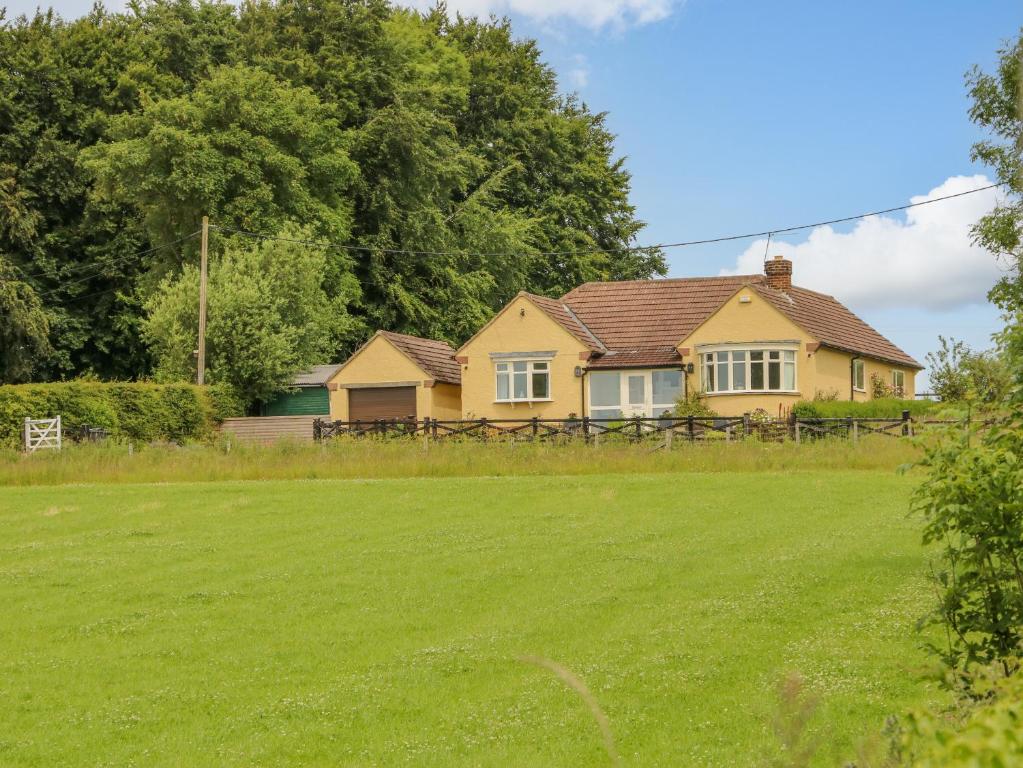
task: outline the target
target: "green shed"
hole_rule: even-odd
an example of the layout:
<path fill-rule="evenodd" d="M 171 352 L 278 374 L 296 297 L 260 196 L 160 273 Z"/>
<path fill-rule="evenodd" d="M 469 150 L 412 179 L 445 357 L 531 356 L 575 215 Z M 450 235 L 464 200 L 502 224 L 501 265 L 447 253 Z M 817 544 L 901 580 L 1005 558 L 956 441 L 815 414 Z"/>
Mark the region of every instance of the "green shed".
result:
<path fill-rule="evenodd" d="M 318 365 L 308 371 L 298 374 L 293 381 L 289 390 L 279 394 L 272 400 L 263 404 L 260 410 L 260 416 L 330 416 L 330 403 L 327 383 L 340 368 L 340 364 Z"/>

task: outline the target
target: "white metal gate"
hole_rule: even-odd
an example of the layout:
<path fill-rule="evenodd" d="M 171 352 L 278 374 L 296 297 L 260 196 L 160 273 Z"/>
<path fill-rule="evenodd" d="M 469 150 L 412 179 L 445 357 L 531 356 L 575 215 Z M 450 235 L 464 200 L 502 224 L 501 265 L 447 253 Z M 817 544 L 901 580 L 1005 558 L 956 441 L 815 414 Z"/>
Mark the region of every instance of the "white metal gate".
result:
<path fill-rule="evenodd" d="M 24 440 L 24 448 L 27 452 L 32 453 L 40 449 L 60 449 L 62 442 L 62 431 L 61 418 L 58 414 L 57 418 L 37 420 L 25 418 L 23 434 Z"/>

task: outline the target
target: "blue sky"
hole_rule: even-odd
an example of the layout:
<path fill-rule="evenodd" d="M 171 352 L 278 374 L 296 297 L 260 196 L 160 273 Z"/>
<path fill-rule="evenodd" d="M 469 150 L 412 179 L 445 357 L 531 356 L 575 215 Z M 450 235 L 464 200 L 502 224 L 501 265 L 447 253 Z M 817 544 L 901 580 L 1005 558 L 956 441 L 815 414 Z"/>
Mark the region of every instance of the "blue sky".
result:
<path fill-rule="evenodd" d="M 998 46 L 1023 27 L 1023 4 L 1016 0 L 880 2 L 733 2 L 706 0 L 448 0 L 449 10 L 510 15 L 517 36 L 536 38 L 566 91 L 576 91 L 593 110 L 605 111 L 633 177 L 633 200 L 647 225 L 643 243 L 688 240 L 809 223 L 904 204 L 913 199 L 983 186 L 991 172 L 969 160 L 969 147 L 981 134 L 969 121 L 963 75 L 974 63 L 991 70 Z M 784 238 L 769 250 L 793 257 L 796 282 L 837 296 L 921 362 L 941 332 L 985 348 L 999 315 L 983 298 L 999 273 L 992 257 L 969 245 L 968 226 L 994 202 L 992 194 L 981 194 L 871 221 Z M 766 245 L 761 239 L 669 251 L 672 277 L 758 269 Z M 54 7 L 68 17 L 86 11 L 89 1 L 60 0 Z M 36 2 L 12 0 L 8 13 L 31 11 Z M 404 0 L 413 7 L 430 0 Z"/>

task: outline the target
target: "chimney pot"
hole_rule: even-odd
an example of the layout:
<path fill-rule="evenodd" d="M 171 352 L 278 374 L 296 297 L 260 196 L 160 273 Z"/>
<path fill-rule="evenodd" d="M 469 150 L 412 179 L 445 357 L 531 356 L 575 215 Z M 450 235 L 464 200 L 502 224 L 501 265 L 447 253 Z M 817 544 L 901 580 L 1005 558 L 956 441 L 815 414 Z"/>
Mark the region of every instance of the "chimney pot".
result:
<path fill-rule="evenodd" d="M 764 268 L 767 284 L 770 288 L 786 292 L 790 290 L 792 286 L 792 275 L 793 267 L 792 262 L 781 255 L 775 255 L 773 259 L 765 263 Z"/>

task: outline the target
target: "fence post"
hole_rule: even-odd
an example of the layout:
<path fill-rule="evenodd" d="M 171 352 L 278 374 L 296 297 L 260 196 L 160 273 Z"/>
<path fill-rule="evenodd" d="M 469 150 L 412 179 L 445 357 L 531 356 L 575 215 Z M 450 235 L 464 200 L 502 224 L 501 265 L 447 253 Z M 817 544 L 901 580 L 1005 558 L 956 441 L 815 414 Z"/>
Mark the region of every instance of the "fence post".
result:
<path fill-rule="evenodd" d="M 854 418 L 850 421 L 852 421 L 852 439 L 854 444 L 858 443 L 859 435 L 859 420 Z"/>
<path fill-rule="evenodd" d="M 638 442 L 642 437 L 640 416 L 634 416 L 635 426 L 635 437 Z"/>
<path fill-rule="evenodd" d="M 322 438 L 322 423 L 320 418 L 316 418 L 313 423 L 313 435 L 314 441 L 319 442 Z"/>
<path fill-rule="evenodd" d="M 690 413 L 687 418 L 687 426 L 688 438 L 691 443 L 695 440 L 695 435 L 694 416 Z"/>
<path fill-rule="evenodd" d="M 482 441 L 486 441 L 488 437 L 487 431 L 488 427 L 488 420 L 486 417 L 482 417 L 479 421 L 480 421 L 481 429 L 480 433 Z"/>
<path fill-rule="evenodd" d="M 362 432 L 361 427 L 361 420 L 356 419 L 355 422 L 355 436 L 361 436 Z"/>
<path fill-rule="evenodd" d="M 30 448 L 30 421 L 31 421 L 29 417 L 25 417 L 23 427 L 23 442 L 24 450 L 28 452 Z"/>
<path fill-rule="evenodd" d="M 801 426 L 800 422 L 797 417 L 794 421 L 794 438 L 797 445 L 801 444 Z"/>
<path fill-rule="evenodd" d="M 673 442 L 673 433 L 675 424 L 674 419 L 669 419 L 667 422 L 667 427 L 665 433 L 665 443 L 664 445 L 665 449 L 670 450 Z"/>
<path fill-rule="evenodd" d="M 786 419 L 789 429 L 789 434 L 796 438 L 797 444 L 799 441 L 798 437 L 799 427 L 799 422 L 795 412 L 790 411 Z"/>
<path fill-rule="evenodd" d="M 531 420 L 532 438 L 535 441 L 538 435 L 538 417 L 534 416 Z"/>
<path fill-rule="evenodd" d="M 744 440 L 750 436 L 751 417 L 749 412 L 744 412 L 742 418 L 743 436 Z"/>
<path fill-rule="evenodd" d="M 437 421 L 436 417 L 430 420 L 431 428 L 431 435 L 435 440 L 438 435 Z"/>
<path fill-rule="evenodd" d="M 589 417 L 585 415 L 582 419 L 582 428 L 584 439 L 584 444 L 589 442 L 590 438 L 589 421 Z"/>
<path fill-rule="evenodd" d="M 902 410 L 902 423 L 903 421 L 902 432 L 903 436 L 911 436 L 910 410 Z"/>

